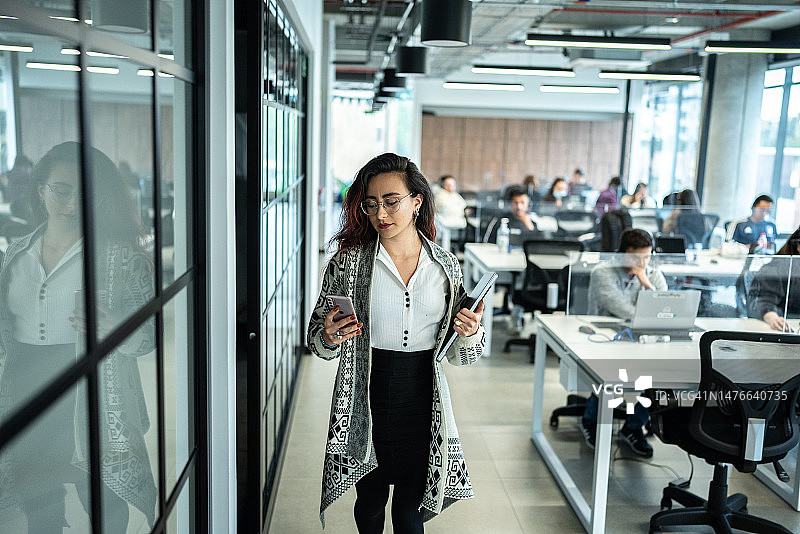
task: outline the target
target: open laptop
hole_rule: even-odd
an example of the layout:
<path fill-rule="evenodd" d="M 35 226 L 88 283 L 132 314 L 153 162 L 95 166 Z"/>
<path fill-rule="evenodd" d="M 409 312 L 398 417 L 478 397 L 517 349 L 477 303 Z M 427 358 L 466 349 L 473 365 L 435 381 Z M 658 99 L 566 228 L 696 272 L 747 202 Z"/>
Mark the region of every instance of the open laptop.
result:
<path fill-rule="evenodd" d="M 659 261 L 663 263 L 685 263 L 686 241 L 685 236 L 681 235 L 669 236 L 659 235 L 655 237 L 655 252 L 667 255 L 659 257 Z"/>
<path fill-rule="evenodd" d="M 703 331 L 694 325 L 698 310 L 701 292 L 697 290 L 673 290 L 669 291 L 639 291 L 633 318 L 629 321 L 597 322 L 592 323 L 599 328 L 611 328 L 619 332 L 629 327 L 634 338 L 638 339 L 638 335 L 670 335 L 670 340 L 691 340 L 689 333 L 693 331 Z"/>

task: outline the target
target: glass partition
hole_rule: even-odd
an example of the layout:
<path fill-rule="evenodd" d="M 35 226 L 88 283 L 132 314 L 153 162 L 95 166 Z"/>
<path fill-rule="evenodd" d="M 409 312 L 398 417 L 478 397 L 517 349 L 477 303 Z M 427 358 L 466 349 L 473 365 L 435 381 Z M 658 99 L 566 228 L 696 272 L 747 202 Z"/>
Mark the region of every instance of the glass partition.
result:
<path fill-rule="evenodd" d="M 614 333 L 628 327 L 635 330 L 658 332 L 671 330 L 698 331 L 713 329 L 750 331 L 797 330 L 800 317 L 800 291 L 791 288 L 800 287 L 800 258 L 791 256 L 748 255 L 737 258 L 726 258 L 705 250 L 688 249 L 684 254 L 635 254 L 584 252 L 571 254 L 567 284 L 567 315 L 598 315 L 598 324 Z M 679 318 L 687 318 L 686 325 Z M 632 321 L 622 326 L 621 321 Z"/>

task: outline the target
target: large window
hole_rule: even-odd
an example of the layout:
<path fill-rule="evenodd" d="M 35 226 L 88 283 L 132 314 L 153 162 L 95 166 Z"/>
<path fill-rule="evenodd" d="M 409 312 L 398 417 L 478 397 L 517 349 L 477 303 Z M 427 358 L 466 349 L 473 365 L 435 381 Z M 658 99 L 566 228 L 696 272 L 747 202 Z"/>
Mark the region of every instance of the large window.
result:
<path fill-rule="evenodd" d="M 701 82 L 680 84 L 651 84 L 645 86 L 643 106 L 637 117 L 636 132 L 633 138 L 639 141 L 632 147 L 633 153 L 629 181 L 629 190 L 639 181 L 649 184 L 650 194 L 659 200 L 672 191 L 695 187 L 697 149 L 699 129 L 702 86 Z"/>
<path fill-rule="evenodd" d="M 779 232 L 791 233 L 800 223 L 800 66 L 768 70 L 764 78 L 764 88 L 761 113 L 761 140 L 759 149 L 758 172 L 759 192 L 767 192 L 776 199 L 775 220 Z"/>
<path fill-rule="evenodd" d="M 199 281 L 196 209 L 200 194 L 194 119 L 197 115 L 195 92 L 193 10 L 185 0 L 56 2 L 0 1 L 0 250 L 4 253 L 0 283 L 0 533 L 115 533 L 205 532 L 206 470 L 204 381 L 194 379 L 204 367 L 203 309 Z"/>

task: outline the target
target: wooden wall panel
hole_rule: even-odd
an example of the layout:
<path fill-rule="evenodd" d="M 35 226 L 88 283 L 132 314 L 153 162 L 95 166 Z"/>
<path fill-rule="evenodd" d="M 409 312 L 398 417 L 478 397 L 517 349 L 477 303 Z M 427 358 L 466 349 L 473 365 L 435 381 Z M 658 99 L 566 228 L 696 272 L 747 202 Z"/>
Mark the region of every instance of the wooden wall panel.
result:
<path fill-rule="evenodd" d="M 621 135 L 621 121 L 575 121 L 444 117 L 424 115 L 422 129 L 422 160 L 427 178 L 434 182 L 440 174 L 450 173 L 457 178 L 461 190 L 497 189 L 508 183 L 520 183 L 526 174 L 535 174 L 544 187 L 556 176 L 570 177 L 576 167 L 583 168 L 590 182 L 597 188 L 604 188 L 610 178 L 618 172 Z"/>

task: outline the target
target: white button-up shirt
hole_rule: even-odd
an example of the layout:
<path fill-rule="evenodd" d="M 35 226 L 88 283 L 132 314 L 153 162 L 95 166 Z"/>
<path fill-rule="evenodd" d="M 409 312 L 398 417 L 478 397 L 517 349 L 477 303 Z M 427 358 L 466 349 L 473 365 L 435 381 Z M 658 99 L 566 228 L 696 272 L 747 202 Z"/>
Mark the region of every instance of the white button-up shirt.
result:
<path fill-rule="evenodd" d="M 379 248 L 373 276 L 370 308 L 371 312 L 370 340 L 373 347 L 382 349 L 407 352 L 434 349 L 440 323 L 445 314 L 448 283 L 444 270 L 440 265 L 431 259 L 426 249 L 422 245 L 416 270 L 406 286 L 388 252 L 379 244 Z"/>
<path fill-rule="evenodd" d="M 12 320 L 13 337 L 19 342 L 34 345 L 47 345 L 76 343 L 77 333 L 72 327 L 68 319 L 75 309 L 75 291 L 83 288 L 82 269 L 82 239 L 78 240 L 68 251 L 49 275 L 45 271 L 42 262 L 42 240 L 40 236 L 28 249 L 18 255 L 11 268 L 8 296 L 8 305 Z"/>

